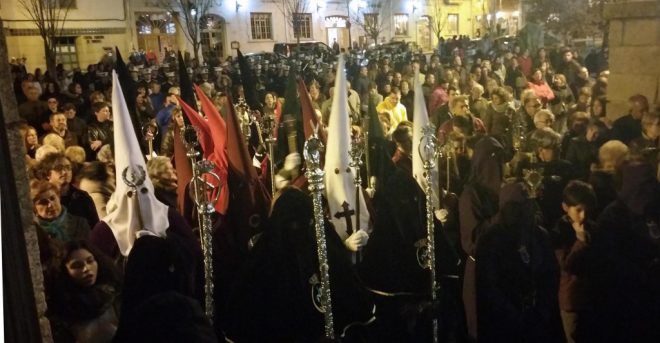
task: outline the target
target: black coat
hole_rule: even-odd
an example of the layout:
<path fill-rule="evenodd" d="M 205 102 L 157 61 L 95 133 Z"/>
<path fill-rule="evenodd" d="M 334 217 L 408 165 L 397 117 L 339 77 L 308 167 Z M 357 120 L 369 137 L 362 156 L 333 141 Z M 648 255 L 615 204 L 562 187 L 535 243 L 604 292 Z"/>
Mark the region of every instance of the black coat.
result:
<path fill-rule="evenodd" d="M 660 332 L 658 325 L 660 318 L 660 250 L 657 237 L 653 237 L 653 222 L 657 236 L 658 210 L 658 198 L 656 192 L 655 210 L 645 215 L 635 215 L 626 204 L 626 200 L 618 200 L 607 206 L 598 219 L 599 233 L 592 245 L 596 255 L 594 259 L 597 263 L 591 266 L 590 277 L 597 286 L 592 291 L 594 299 L 598 299 L 594 304 L 595 310 L 593 316 L 588 322 L 589 326 L 585 331 L 593 342 L 659 342 Z"/>
<path fill-rule="evenodd" d="M 93 228 L 99 221 L 99 217 L 92 198 L 88 193 L 77 188 L 71 185 L 68 193 L 61 196 L 61 202 L 67 209 L 73 215 L 84 218 L 87 222 L 90 228 Z"/>
<path fill-rule="evenodd" d="M 529 262 L 525 263 L 523 256 L 520 251 L 523 228 L 498 224 L 481 238 L 476 254 L 476 275 L 478 330 L 479 342 L 563 342 L 563 338 L 557 297 L 559 276 L 558 266 L 546 231 L 537 226 L 528 227 L 526 248 L 529 254 Z"/>
<path fill-rule="evenodd" d="M 312 300 L 316 292 L 315 283 L 321 282 L 318 273 L 319 269 L 314 228 L 312 218 L 312 208 L 311 199 L 298 190 L 290 189 L 282 194 L 276 203 L 271 218 L 271 225 L 258 239 L 228 296 L 225 329 L 227 337 L 238 342 L 315 342 L 324 336 L 323 314 L 316 308 L 319 304 Z M 353 272 L 349 255 L 335 231 L 329 224 L 325 228 L 335 332 L 338 337 L 351 326 L 367 325 L 372 319 L 374 308 Z"/>
<path fill-rule="evenodd" d="M 575 177 L 585 181 L 588 179 L 590 172 L 592 163 L 596 163 L 598 160 L 598 146 L 596 142 L 590 142 L 583 136 L 581 136 L 572 138 L 565 155 L 566 160 L 572 164 L 575 169 Z"/>
<path fill-rule="evenodd" d="M 641 120 L 637 120 L 632 117 L 633 116 L 629 114 L 615 120 L 613 124 L 612 130 L 613 138 L 621 141 L 625 144 L 628 144 L 635 139 L 642 136 L 641 125 Z"/>

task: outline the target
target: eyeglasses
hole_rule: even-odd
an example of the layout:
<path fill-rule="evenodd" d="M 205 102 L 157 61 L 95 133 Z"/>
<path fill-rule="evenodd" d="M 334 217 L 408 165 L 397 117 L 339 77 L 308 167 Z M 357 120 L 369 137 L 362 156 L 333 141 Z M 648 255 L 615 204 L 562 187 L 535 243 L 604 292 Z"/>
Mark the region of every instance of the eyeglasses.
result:
<path fill-rule="evenodd" d="M 57 200 L 57 196 L 53 195 L 49 196 L 51 197 L 43 198 L 41 198 L 34 201 L 35 206 L 36 205 L 43 206 L 47 206 L 51 203 L 53 202 L 53 203 Z"/>
<path fill-rule="evenodd" d="M 52 168 L 55 171 L 59 172 L 66 171 L 70 171 L 72 170 L 72 166 L 69 164 L 60 164 L 62 165 L 57 165 Z"/>

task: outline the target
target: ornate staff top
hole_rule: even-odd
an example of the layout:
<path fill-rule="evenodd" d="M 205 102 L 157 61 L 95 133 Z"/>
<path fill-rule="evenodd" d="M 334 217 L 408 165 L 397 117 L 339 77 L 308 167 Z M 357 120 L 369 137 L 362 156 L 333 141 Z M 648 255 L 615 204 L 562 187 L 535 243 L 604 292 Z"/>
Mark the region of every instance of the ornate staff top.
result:
<path fill-rule="evenodd" d="M 430 123 L 422 128 L 422 138 L 420 139 L 420 143 L 418 147 L 418 152 L 422 161 L 424 165 L 424 169 L 429 170 L 435 167 L 435 165 L 439 152 L 438 145 L 439 143 L 435 135 L 435 126 Z"/>

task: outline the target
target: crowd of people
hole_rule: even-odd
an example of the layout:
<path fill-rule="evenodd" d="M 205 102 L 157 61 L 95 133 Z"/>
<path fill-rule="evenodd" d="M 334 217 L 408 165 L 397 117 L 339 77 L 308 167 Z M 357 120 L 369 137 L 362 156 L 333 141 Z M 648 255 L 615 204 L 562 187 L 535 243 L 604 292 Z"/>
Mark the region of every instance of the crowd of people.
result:
<path fill-rule="evenodd" d="M 362 168 L 362 186 L 370 203 L 371 221 L 365 232 L 342 240 L 331 227 L 326 228 L 336 332 L 342 340 L 361 342 L 422 342 L 431 340 L 431 318 L 438 320 L 440 342 L 657 342 L 660 338 L 660 183 L 659 160 L 660 111 L 641 94 L 630 94 L 630 111 L 613 121 L 607 111 L 608 71 L 588 69 L 569 47 L 533 52 L 517 46 L 508 51 L 497 48 L 465 60 L 460 49 L 449 49 L 449 63 L 438 54 L 401 59 L 387 55 L 367 62 L 347 57 L 347 108 L 353 135 L 364 135 L 373 159 L 376 141 L 387 158 L 380 167 Z M 166 341 L 217 341 L 223 337 L 238 342 L 290 341 L 309 342 L 323 339 L 323 315 L 309 292 L 318 284 L 313 206 L 306 183 L 295 182 L 303 173 L 301 155 L 292 149 L 285 158 L 275 159 L 276 185 L 271 185 L 270 170 L 261 166 L 267 152 L 261 142 L 274 133 L 253 129 L 247 144 L 260 183 L 274 190 L 272 206 L 259 234 L 245 238 L 241 227 L 214 231 L 214 255 L 226 263 L 216 266 L 214 324 L 202 312 L 204 282 L 197 216 L 182 212 L 177 200 L 177 167 L 173 163 L 177 128 L 184 128 L 179 70 L 175 58 L 162 62 L 132 58 L 128 70 L 136 89 L 134 115 L 142 132 L 137 131 L 157 199 L 168 207 L 168 238 L 140 236 L 128 256 L 123 256 L 105 219 L 113 203 L 109 201 L 122 177 L 115 169 L 111 72 L 113 64 L 90 65 L 86 70 L 27 73 L 25 61 L 11 61 L 19 115 L 24 119 L 23 134 L 48 305 L 48 315 L 56 342 L 121 342 L 160 337 Z M 317 119 L 326 127 L 333 110 L 335 68 L 307 78 L 301 70 L 265 64 L 244 75 L 234 59 L 212 68 L 189 62 L 188 75 L 203 90 L 224 117 L 229 99 L 243 101 L 253 90 L 259 100 L 258 118 L 275 117 L 276 128 L 285 124 L 286 90 L 290 72 L 303 75 Z M 438 286 L 438 302 L 430 303 L 427 267 L 420 261 L 419 248 L 426 238 L 425 196 L 413 175 L 415 101 L 417 83 L 443 152 L 438 157 L 440 205 L 435 214 Z M 214 228 L 240 222 L 228 219 L 228 215 L 216 215 Z M 378 129 L 367 124 L 377 116 Z"/>

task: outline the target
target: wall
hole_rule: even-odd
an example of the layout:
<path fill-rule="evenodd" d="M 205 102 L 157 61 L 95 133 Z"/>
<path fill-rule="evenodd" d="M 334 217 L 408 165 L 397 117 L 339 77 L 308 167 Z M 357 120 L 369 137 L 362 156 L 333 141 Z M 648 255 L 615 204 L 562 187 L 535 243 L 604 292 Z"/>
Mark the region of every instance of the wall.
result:
<path fill-rule="evenodd" d="M 63 36 L 75 36 L 80 68 L 84 68 L 89 64 L 98 62 L 103 54 L 103 47 L 118 47 L 122 53 L 127 54 L 131 40 L 130 31 L 126 30 L 127 26 L 125 0 L 77 0 L 77 7 L 70 10 L 65 23 Z M 36 29 L 35 23 L 29 19 L 17 0 L 0 0 L 0 15 L 3 19 L 4 28 L 7 35 L 9 57 L 26 57 L 29 71 L 33 71 L 37 67 L 45 69 L 46 65 L 43 42 Z M 88 41 L 84 37 L 94 37 L 94 42 Z"/>
<path fill-rule="evenodd" d="M 635 1 L 625 0 L 618 3 L 613 3 L 606 6 L 604 14 L 610 20 L 609 41 L 609 58 L 610 74 L 608 90 L 608 97 L 610 101 L 608 108 L 608 116 L 613 119 L 628 113 L 628 99 L 632 94 L 640 93 L 646 96 L 651 104 L 660 102 L 660 64 L 658 60 L 660 53 L 660 2 L 654 1 Z"/>

